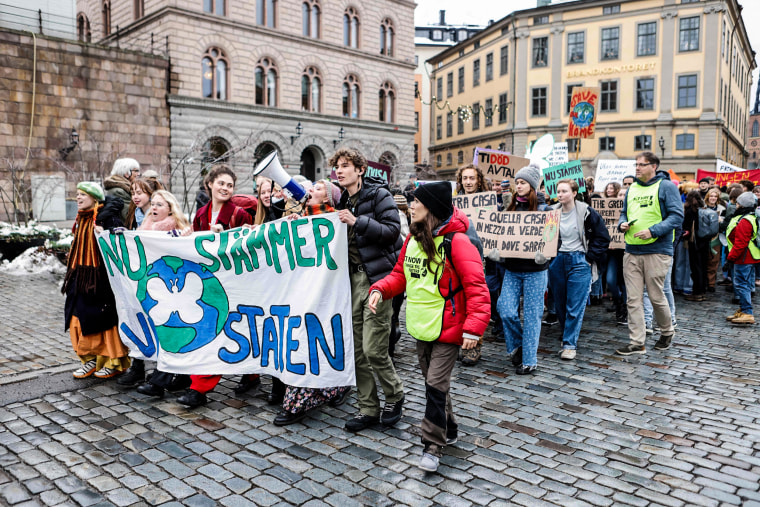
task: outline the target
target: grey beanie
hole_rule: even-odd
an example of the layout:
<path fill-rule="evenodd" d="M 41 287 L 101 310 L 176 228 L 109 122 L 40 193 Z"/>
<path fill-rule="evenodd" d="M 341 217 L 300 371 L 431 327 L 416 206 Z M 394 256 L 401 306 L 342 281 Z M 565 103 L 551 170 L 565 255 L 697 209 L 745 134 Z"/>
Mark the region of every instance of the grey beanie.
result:
<path fill-rule="evenodd" d="M 738 197 L 736 202 L 739 207 L 746 208 L 756 207 L 756 199 L 755 195 L 751 192 L 744 192 Z"/>
<path fill-rule="evenodd" d="M 534 164 L 531 164 L 519 170 L 515 175 L 515 180 L 522 179 L 528 183 L 535 190 L 539 190 L 540 182 L 542 178 L 542 172 L 541 168 Z"/>

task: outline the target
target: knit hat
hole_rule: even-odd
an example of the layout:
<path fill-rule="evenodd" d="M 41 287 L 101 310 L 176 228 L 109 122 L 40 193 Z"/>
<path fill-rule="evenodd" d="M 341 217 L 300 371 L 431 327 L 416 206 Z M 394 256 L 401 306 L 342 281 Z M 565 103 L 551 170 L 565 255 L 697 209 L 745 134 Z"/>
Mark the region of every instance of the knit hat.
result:
<path fill-rule="evenodd" d="M 534 164 L 531 164 L 519 170 L 515 175 L 515 180 L 522 179 L 528 183 L 534 190 L 538 190 L 542 176 L 542 172 L 541 168 Z"/>
<path fill-rule="evenodd" d="M 738 197 L 736 202 L 739 207 L 746 208 L 756 207 L 756 198 L 752 192 L 744 192 Z"/>
<path fill-rule="evenodd" d="M 82 191 L 86 193 L 98 201 L 103 201 L 105 198 L 104 192 L 100 184 L 96 182 L 81 182 L 77 184 L 77 189 Z"/>
<path fill-rule="evenodd" d="M 150 169 L 143 172 L 141 176 L 144 179 L 158 179 L 159 175 L 155 170 Z"/>
<path fill-rule="evenodd" d="M 403 194 L 396 194 L 393 196 L 396 203 L 397 207 L 401 208 L 404 207 L 404 208 L 408 207 L 408 202 L 406 198 Z"/>
<path fill-rule="evenodd" d="M 414 195 L 434 216 L 442 220 L 447 220 L 453 213 L 452 190 L 450 182 L 446 181 L 437 181 L 421 185 L 415 190 Z"/>
<path fill-rule="evenodd" d="M 316 182 L 316 183 L 320 183 L 320 182 L 324 185 L 328 200 L 329 205 L 334 208 L 339 201 L 340 201 L 341 193 L 340 189 L 335 185 L 331 183 L 328 179 L 323 179 Z"/>

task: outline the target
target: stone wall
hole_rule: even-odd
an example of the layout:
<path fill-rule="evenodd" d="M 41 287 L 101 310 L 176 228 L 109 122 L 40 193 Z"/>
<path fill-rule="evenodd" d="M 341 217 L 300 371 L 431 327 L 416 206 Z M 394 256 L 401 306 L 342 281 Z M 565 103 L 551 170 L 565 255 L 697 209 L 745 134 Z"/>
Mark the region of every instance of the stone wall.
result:
<path fill-rule="evenodd" d="M 137 159 L 145 169 L 151 167 L 166 175 L 170 142 L 170 127 L 166 93 L 168 61 L 156 56 L 41 36 L 36 37 L 36 88 L 33 96 L 33 64 L 35 56 L 34 41 L 29 33 L 0 29 L 0 88 L 5 96 L 0 102 L 0 184 L 7 192 L 13 181 L 9 167 L 23 168 L 29 136 L 32 105 L 34 100 L 34 117 L 29 156 L 23 175 L 28 187 L 31 174 L 45 174 L 63 177 L 66 184 L 66 196 L 71 198 L 76 182 L 86 179 L 100 179 L 109 173 L 114 159 L 127 156 Z M 64 157 L 59 150 L 69 146 L 72 127 L 79 135 L 79 144 Z M 0 195 L 0 218 L 6 215 L 6 208 Z"/>

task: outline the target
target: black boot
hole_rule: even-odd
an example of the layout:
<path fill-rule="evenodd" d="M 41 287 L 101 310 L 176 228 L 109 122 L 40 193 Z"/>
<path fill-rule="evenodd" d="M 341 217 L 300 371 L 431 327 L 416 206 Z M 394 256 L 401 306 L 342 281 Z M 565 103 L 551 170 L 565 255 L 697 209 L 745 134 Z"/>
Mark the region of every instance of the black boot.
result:
<path fill-rule="evenodd" d="M 271 405 L 277 405 L 282 404 L 287 386 L 281 381 L 277 377 L 272 377 L 272 392 L 268 395 L 267 399 L 267 403 Z"/>
<path fill-rule="evenodd" d="M 117 384 L 127 387 L 133 387 L 141 383 L 145 380 L 145 374 L 144 361 L 139 359 L 134 359 L 127 372 L 120 376 L 117 381 Z"/>
<path fill-rule="evenodd" d="M 618 325 L 624 326 L 628 326 L 627 311 L 627 304 L 622 302 L 618 302 L 616 306 L 616 321 Z"/>

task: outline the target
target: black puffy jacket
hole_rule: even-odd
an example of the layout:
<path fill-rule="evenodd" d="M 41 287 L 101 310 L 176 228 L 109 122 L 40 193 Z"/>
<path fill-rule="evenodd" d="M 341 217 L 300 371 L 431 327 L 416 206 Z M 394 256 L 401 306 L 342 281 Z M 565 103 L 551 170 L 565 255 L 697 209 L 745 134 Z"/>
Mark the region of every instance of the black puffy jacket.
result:
<path fill-rule="evenodd" d="M 357 220 L 354 226 L 355 238 L 363 266 L 372 284 L 384 277 L 392 271 L 402 247 L 403 241 L 400 235 L 400 221 L 398 209 L 391 193 L 382 180 L 369 177 L 363 179 L 357 202 L 353 213 Z M 339 204 L 335 207 L 339 210 L 348 208 L 349 193 L 344 189 Z"/>

